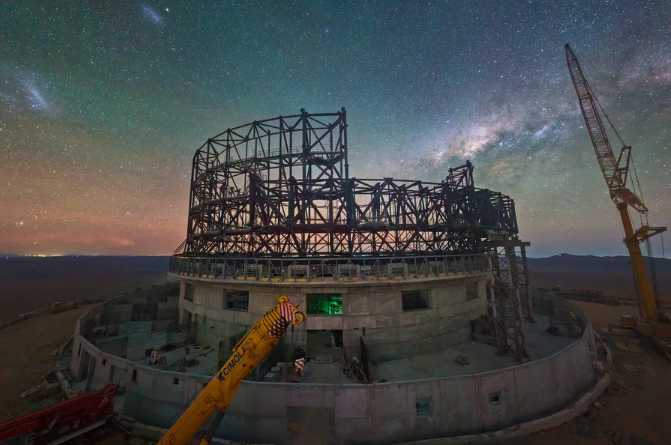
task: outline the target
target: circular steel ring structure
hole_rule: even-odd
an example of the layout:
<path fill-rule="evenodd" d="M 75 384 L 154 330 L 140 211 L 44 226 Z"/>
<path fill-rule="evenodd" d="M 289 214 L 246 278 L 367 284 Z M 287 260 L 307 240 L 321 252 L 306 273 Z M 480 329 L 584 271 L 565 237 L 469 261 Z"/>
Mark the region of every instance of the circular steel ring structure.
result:
<path fill-rule="evenodd" d="M 193 159 L 187 237 L 175 252 L 175 258 L 221 256 L 244 258 L 332 258 L 387 257 L 481 253 L 479 242 L 493 232 L 504 232 L 507 237 L 518 233 L 514 201 L 505 194 L 474 187 L 472 163 L 449 170 L 441 183 L 412 180 L 349 178 L 349 172 L 346 112 L 343 108 L 337 113 L 309 113 L 302 109 L 300 114 L 261 120 L 227 130 L 210 139 L 198 149 Z"/>

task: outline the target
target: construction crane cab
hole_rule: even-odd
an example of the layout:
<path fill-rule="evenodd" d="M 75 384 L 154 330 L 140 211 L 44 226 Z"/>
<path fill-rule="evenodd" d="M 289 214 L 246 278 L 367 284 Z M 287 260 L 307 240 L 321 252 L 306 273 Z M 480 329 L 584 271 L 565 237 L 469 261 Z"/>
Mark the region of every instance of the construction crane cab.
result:
<path fill-rule="evenodd" d="M 232 350 L 232 355 L 176 422 L 159 441 L 157 445 L 183 445 L 188 443 L 211 416 L 216 414 L 207 432 L 200 442 L 200 445 L 206 445 L 210 443 L 234 396 L 244 377 L 251 372 L 273 348 L 277 344 L 289 325 L 300 325 L 305 321 L 306 315 L 297 308 L 286 296 L 281 296 L 274 307 L 265 313 L 264 317 L 254 325 Z M 296 367 L 300 367 L 303 363 L 297 363 Z"/>
<path fill-rule="evenodd" d="M 635 167 L 630 170 L 633 165 L 632 147 L 625 144 L 601 106 L 585 77 L 575 54 L 567 42 L 565 46 L 567 64 L 597 159 L 609 190 L 611 199 L 615 204 L 621 219 L 625 235 L 623 240 L 628 250 L 632 267 L 639 308 L 639 318 L 623 317 L 622 322 L 624 326 L 633 328 L 642 334 L 652 337 L 658 344 L 668 351 L 671 347 L 667 340 L 671 338 L 671 325 L 669 319 L 656 302 L 656 286 L 652 286 L 640 245 L 646 241 L 649 256 L 651 256 L 650 237 L 665 232 L 667 227 L 651 227 L 648 222 L 648 210 L 643 199 Z M 616 159 L 601 115 L 602 113 L 614 133 L 622 144 L 622 148 Z M 639 215 L 641 222 L 640 227 L 635 228 L 630 213 L 630 208 Z M 655 283 L 654 266 L 650 266 L 653 283 Z"/>

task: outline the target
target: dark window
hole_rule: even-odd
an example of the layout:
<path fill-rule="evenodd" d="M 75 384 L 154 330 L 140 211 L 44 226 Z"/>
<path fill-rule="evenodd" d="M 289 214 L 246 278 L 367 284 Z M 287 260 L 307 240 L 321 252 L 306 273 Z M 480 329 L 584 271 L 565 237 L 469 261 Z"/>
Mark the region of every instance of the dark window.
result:
<path fill-rule="evenodd" d="M 307 296 L 307 313 L 315 315 L 342 315 L 342 311 L 343 301 L 342 294 L 332 294 L 310 293 Z"/>
<path fill-rule="evenodd" d="M 419 398 L 419 396 L 416 400 L 416 412 L 417 416 L 431 416 L 432 412 L 431 407 L 431 398 L 429 397 Z"/>
<path fill-rule="evenodd" d="M 133 383 L 137 383 L 138 381 L 137 369 L 133 369 L 132 374 L 132 381 Z"/>
<path fill-rule="evenodd" d="M 179 383 L 179 378 L 173 378 L 173 383 L 174 385 L 178 385 Z"/>
<path fill-rule="evenodd" d="M 238 291 L 224 290 L 224 308 L 226 309 L 242 311 L 248 311 L 249 303 L 249 291 Z"/>
<path fill-rule="evenodd" d="M 407 311 L 423 309 L 427 309 L 430 308 L 428 291 L 424 290 L 412 290 L 410 291 L 402 291 L 402 310 Z"/>
<path fill-rule="evenodd" d="M 102 360 L 102 364 L 103 366 L 106 365 L 106 360 L 104 357 Z"/>
<path fill-rule="evenodd" d="M 194 300 L 195 286 L 191 284 L 186 283 L 185 286 L 185 292 L 184 296 L 185 300 L 192 301 Z"/>
<path fill-rule="evenodd" d="M 489 394 L 489 400 L 490 404 L 497 406 L 500 405 L 502 401 L 501 396 L 501 391 L 497 391 Z"/>
<path fill-rule="evenodd" d="M 468 283 L 465 285 L 466 295 L 466 300 L 470 300 L 474 299 L 478 297 L 478 283 L 476 282 L 471 282 L 473 283 Z"/>
<path fill-rule="evenodd" d="M 334 330 L 330 332 L 333 338 L 333 343 L 334 347 L 341 348 L 343 347 L 343 331 L 341 330 Z"/>

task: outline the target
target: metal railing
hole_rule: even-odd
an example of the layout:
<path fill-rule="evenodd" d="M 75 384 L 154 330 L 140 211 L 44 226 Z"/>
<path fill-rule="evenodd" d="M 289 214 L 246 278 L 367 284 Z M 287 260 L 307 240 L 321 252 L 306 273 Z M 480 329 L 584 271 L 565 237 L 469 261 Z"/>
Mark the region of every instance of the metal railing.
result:
<path fill-rule="evenodd" d="M 175 275 L 228 280 L 274 281 L 278 282 L 309 281 L 334 281 L 399 280 L 437 277 L 461 274 L 482 273 L 490 270 L 491 265 L 488 257 L 482 253 L 469 255 L 435 255 L 396 257 L 354 258 L 297 258 L 281 259 L 214 257 L 192 257 L 176 255 L 171 257 L 169 271 Z"/>

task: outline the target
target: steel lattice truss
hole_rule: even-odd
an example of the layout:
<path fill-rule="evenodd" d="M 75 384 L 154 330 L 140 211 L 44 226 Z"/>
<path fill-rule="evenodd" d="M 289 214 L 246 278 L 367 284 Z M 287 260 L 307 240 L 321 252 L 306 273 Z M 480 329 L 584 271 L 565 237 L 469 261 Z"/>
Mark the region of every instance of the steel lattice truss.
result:
<path fill-rule="evenodd" d="M 449 170 L 446 179 L 439 183 L 406 180 L 349 178 L 346 113 L 344 107 L 340 112 L 311 114 L 302 109 L 300 115 L 263 120 L 228 130 L 210 139 L 197 151 L 193 161 L 187 238 L 174 253 L 188 256 L 221 255 L 244 257 L 323 257 L 472 253 L 480 251 L 479 241 L 492 231 L 510 234 L 518 233 L 514 201 L 504 194 L 474 187 L 473 166 L 468 162 L 463 166 Z"/>
<path fill-rule="evenodd" d="M 526 349 L 522 323 L 524 318 L 532 321 L 533 317 L 528 286 L 528 273 L 526 267 L 525 243 L 520 243 L 516 246 L 514 241 L 502 240 L 499 245 L 491 251 L 493 280 L 490 287 L 492 302 L 495 308 L 494 321 L 498 355 L 513 355 L 517 361 L 523 361 L 529 357 Z"/>

